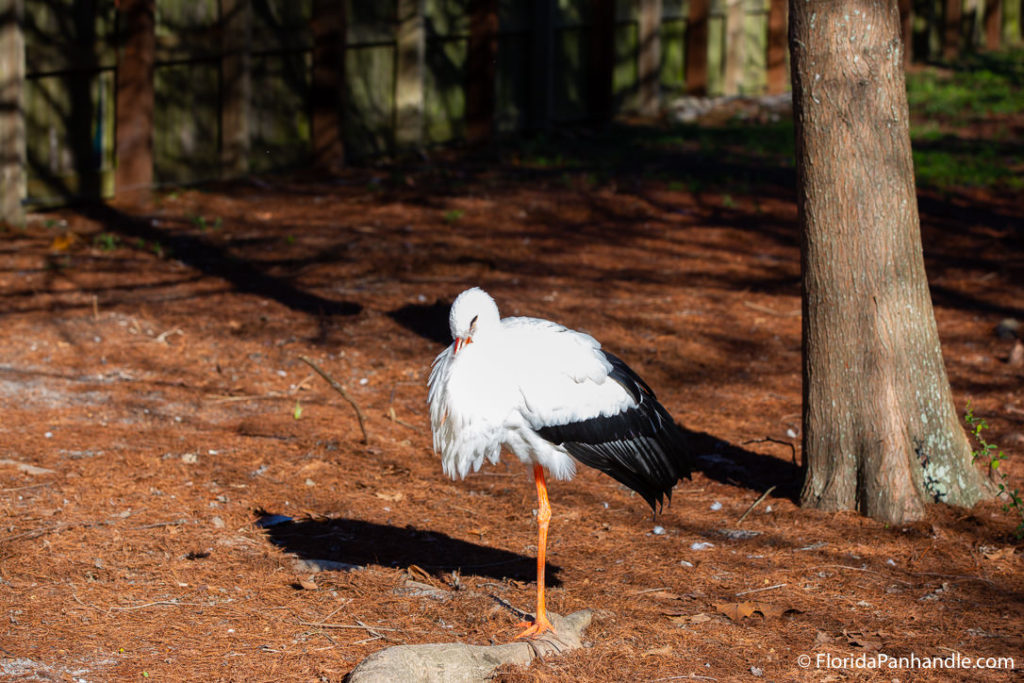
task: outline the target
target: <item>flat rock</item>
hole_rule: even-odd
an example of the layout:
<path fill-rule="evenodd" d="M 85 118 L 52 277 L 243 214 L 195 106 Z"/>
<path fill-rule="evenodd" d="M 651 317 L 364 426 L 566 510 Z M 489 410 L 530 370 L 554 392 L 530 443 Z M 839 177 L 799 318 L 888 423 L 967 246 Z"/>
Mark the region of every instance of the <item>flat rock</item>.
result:
<path fill-rule="evenodd" d="M 438 643 L 392 646 L 370 655 L 353 670 L 346 679 L 350 683 L 390 683 L 397 681 L 416 683 L 462 683 L 488 680 L 498 667 L 508 663 L 526 666 L 536 657 L 549 657 L 582 647 L 582 633 L 591 622 L 593 615 L 591 610 L 585 609 L 564 617 L 548 612 L 548 616 L 558 635 L 548 634 L 540 638 L 489 646 L 454 643 Z"/>

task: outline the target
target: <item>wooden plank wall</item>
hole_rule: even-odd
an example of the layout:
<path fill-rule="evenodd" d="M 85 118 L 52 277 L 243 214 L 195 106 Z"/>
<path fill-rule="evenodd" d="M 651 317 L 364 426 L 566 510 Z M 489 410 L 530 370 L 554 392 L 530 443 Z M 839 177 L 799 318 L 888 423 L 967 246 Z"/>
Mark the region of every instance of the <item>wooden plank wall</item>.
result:
<path fill-rule="evenodd" d="M 0 0 L 0 17 L 25 6 L 22 20 L 0 24 L 0 68 L 16 78 L 5 80 L 0 127 L 5 201 L 17 196 L 38 204 L 232 176 L 311 163 L 330 170 L 349 160 L 407 151 L 460 139 L 485 142 L 497 134 L 584 122 L 603 122 L 620 113 L 657 114 L 665 98 L 684 93 L 699 95 L 783 93 L 789 88 L 785 0 L 291 0 L 51 0 L 45 3 Z M 907 52 L 922 60 L 1020 41 L 1020 0 L 900 0 Z M 17 77 L 19 41 L 24 43 L 25 76 Z M 24 118 L 8 115 L 17 100 Z"/>

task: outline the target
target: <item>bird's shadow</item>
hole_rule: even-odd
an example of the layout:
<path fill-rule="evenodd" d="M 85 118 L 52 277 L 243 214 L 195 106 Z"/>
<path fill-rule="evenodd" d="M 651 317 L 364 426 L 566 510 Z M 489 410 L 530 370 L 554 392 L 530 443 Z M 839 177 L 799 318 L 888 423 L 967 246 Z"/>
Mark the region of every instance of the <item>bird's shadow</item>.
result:
<path fill-rule="evenodd" d="M 301 559 L 336 562 L 363 567 L 371 565 L 406 568 L 414 566 L 433 574 L 457 571 L 463 576 L 479 576 L 501 581 L 509 579 L 527 582 L 536 580 L 536 558 L 453 538 L 439 532 L 408 526 L 402 528 L 355 519 L 341 518 L 320 518 L 294 519 L 257 510 L 258 522 L 272 543 Z M 557 576 L 561 567 L 548 563 L 546 567 L 546 582 L 548 586 L 561 586 Z"/>

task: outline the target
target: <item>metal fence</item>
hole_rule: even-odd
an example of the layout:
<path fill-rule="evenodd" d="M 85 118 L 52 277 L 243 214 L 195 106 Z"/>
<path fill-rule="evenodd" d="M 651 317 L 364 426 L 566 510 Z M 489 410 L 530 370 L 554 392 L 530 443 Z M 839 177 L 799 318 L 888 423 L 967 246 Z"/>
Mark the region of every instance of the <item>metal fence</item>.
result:
<path fill-rule="evenodd" d="M 0 120 L 5 143 L 4 166 L 22 165 L 22 201 L 36 205 L 110 196 L 136 181 L 148 186 L 187 183 L 304 164 L 318 155 L 318 126 L 337 138 L 326 153 L 357 159 L 425 146 L 604 118 L 623 113 L 655 113 L 663 99 L 675 93 L 757 94 L 789 88 L 785 44 L 785 0 L 119 0 L 0 0 L 4 23 L 20 29 L 24 58 L 21 92 L 22 157 L 12 152 L 9 117 Z M 902 0 L 906 32 L 920 59 L 941 54 L 953 39 L 957 50 L 992 41 L 991 25 L 997 12 L 999 37 L 1019 38 L 1020 0 Z M 143 46 L 151 45 L 150 99 L 133 99 L 120 92 Z M 134 4 L 149 8 L 148 43 L 126 14 Z M 8 86 L 18 73 L 4 67 L 4 104 L 11 102 Z M 144 169 L 137 178 L 125 170 L 131 161 Z M 127 135 L 130 126 L 146 141 L 140 145 Z M 5 196 L 14 188 L 5 169 Z"/>

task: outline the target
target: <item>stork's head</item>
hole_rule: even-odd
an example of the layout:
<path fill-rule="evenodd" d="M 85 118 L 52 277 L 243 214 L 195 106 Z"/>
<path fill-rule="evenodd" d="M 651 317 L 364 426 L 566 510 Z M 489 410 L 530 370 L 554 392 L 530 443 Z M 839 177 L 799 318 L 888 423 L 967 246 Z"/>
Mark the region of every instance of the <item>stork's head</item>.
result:
<path fill-rule="evenodd" d="M 455 343 L 454 353 L 458 353 L 462 347 L 473 342 L 475 338 L 485 337 L 490 331 L 498 328 L 501 323 L 497 306 L 492 297 L 480 288 L 475 287 L 462 292 L 453 302 L 450 313 L 450 330 Z"/>

